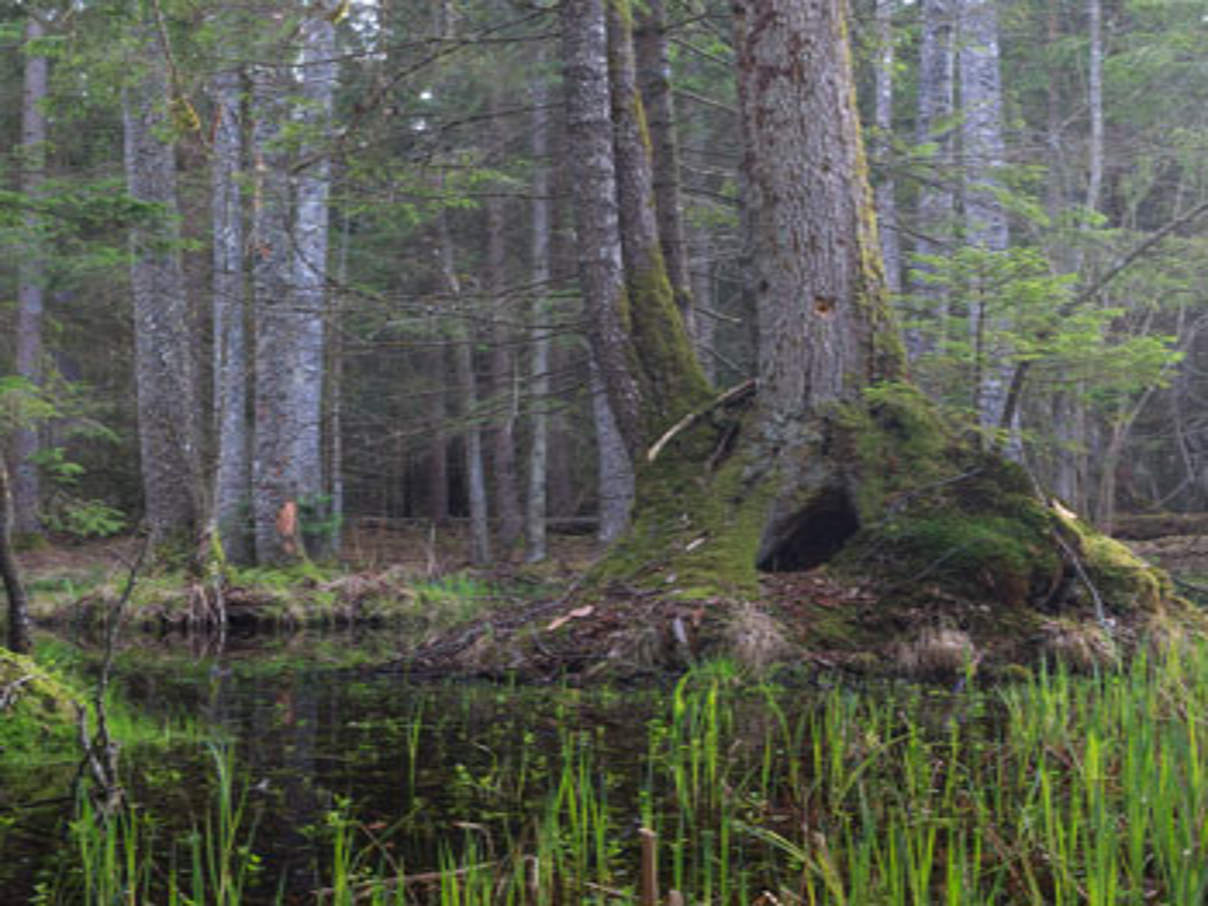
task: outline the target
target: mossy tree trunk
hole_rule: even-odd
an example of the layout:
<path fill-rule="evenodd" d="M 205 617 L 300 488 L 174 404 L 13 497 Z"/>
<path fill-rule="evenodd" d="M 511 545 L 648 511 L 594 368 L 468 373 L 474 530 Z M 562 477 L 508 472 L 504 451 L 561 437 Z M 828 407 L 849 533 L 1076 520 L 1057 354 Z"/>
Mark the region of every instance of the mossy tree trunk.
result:
<path fill-rule="evenodd" d="M 22 654 L 29 654 L 32 648 L 27 600 L 11 545 L 11 533 L 13 521 L 13 507 L 8 472 L 2 457 L 0 457 L 0 578 L 3 582 L 8 600 L 8 623 L 7 646 L 11 651 Z"/>
<path fill-rule="evenodd" d="M 763 447 L 758 459 L 776 464 L 772 502 L 756 559 L 771 567 L 781 561 L 783 551 L 820 519 L 818 530 L 841 536 L 855 530 L 857 489 L 830 447 L 826 415 L 835 404 L 855 402 L 864 387 L 904 375 L 904 351 L 889 309 L 854 99 L 844 0 L 745 0 L 736 4 L 735 28 L 745 170 L 755 247 L 754 284 L 759 334 L 759 411 L 755 443 Z M 836 536 L 825 547 L 842 543 Z"/>
<path fill-rule="evenodd" d="M 631 9 L 628 0 L 569 0 L 563 6 L 563 53 L 569 156 L 576 205 L 581 287 L 590 326 L 588 334 L 618 427 L 631 457 L 636 455 L 662 431 L 707 396 L 707 384 L 695 358 L 668 279 L 657 228 L 650 143 L 635 72 Z"/>

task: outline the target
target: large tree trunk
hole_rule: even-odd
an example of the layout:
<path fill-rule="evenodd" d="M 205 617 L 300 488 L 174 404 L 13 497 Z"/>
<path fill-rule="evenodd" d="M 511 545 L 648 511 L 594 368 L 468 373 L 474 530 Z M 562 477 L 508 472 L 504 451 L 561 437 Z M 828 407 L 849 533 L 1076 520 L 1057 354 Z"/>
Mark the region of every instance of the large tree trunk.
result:
<path fill-rule="evenodd" d="M 854 491 L 835 464 L 818 466 L 816 461 L 826 440 L 803 427 L 834 403 L 857 401 L 860 391 L 875 381 L 899 377 L 903 371 L 903 350 L 889 311 L 851 84 L 843 0 L 797 3 L 790 0 L 746 0 L 737 4 L 736 32 L 746 171 L 753 215 L 756 302 L 760 336 L 759 371 L 760 433 L 783 464 L 756 559 L 764 567 L 809 566 L 786 553 L 801 537 L 821 530 L 814 518 L 830 524 L 835 544 L 856 528 Z M 805 57 L 811 65 L 784 65 Z"/>
<path fill-rule="evenodd" d="M 216 441 L 213 508 L 225 554 L 233 563 L 251 563 L 253 548 L 247 529 L 247 511 L 251 489 L 250 441 L 247 416 L 248 366 L 244 256 L 243 214 L 239 178 L 242 167 L 243 147 L 240 111 L 241 79 L 237 69 L 222 69 L 213 76 L 214 112 L 213 155 L 211 164 L 213 252 L 213 400 Z"/>
<path fill-rule="evenodd" d="M 3 582 L 8 602 L 8 612 L 7 647 L 14 652 L 27 655 L 32 649 L 27 599 L 12 548 L 11 531 L 13 520 L 13 505 L 7 468 L 0 457 L 0 578 Z"/>
<path fill-rule="evenodd" d="M 132 233 L 132 282 L 140 449 L 147 522 L 157 542 L 176 535 L 191 543 L 202 522 L 202 485 L 199 444 L 199 389 L 193 331 L 180 257 L 175 178 L 176 163 L 167 116 L 168 82 L 164 53 L 154 28 L 145 25 L 141 31 L 142 50 L 136 63 L 140 76 L 122 92 L 126 174 L 129 193 L 135 198 L 160 206 L 156 224 L 139 226 Z"/>
<path fill-rule="evenodd" d="M 46 271 L 40 232 L 40 218 L 31 212 L 25 216 L 25 247 L 18 263 L 16 370 L 34 386 L 42 383 L 42 328 Z M 47 119 L 42 107 L 48 93 L 49 61 L 44 54 L 34 52 L 32 46 L 44 36 L 45 29 L 37 14 L 30 11 L 25 30 L 26 49 L 22 100 L 20 165 L 22 193 L 28 198 L 36 197 L 45 178 Z M 19 425 L 13 432 L 13 496 L 15 511 L 13 530 L 23 534 L 38 533 L 41 528 L 39 517 L 39 477 L 34 458 L 39 448 L 38 429 L 32 425 Z"/>
<path fill-rule="evenodd" d="M 324 147 L 330 140 L 330 126 L 336 85 L 335 38 L 334 25 L 317 4 L 302 24 L 303 58 L 301 69 L 301 120 L 303 128 L 302 165 L 296 184 L 297 208 L 293 233 L 293 305 L 298 319 L 295 402 L 300 409 L 297 420 L 298 433 L 293 439 L 293 457 L 296 461 L 306 512 L 319 523 L 326 526 L 333 521 L 323 473 L 323 404 L 329 229 L 328 199 L 331 185 L 331 161 Z M 306 540 L 310 555 L 325 556 L 330 553 L 331 534 L 324 529 L 309 534 Z"/>
<path fill-rule="evenodd" d="M 255 335 L 255 428 L 252 485 L 252 511 L 257 562 L 276 565 L 304 557 L 298 512 L 299 500 L 305 492 L 294 440 L 305 432 L 305 410 L 296 398 L 296 388 L 304 380 L 298 355 L 306 328 L 303 315 L 294 308 L 291 281 L 291 201 L 287 159 L 280 142 L 281 131 L 290 116 L 286 99 L 289 77 L 286 67 L 260 64 L 251 72 L 252 152 L 255 178 L 251 242 Z"/>

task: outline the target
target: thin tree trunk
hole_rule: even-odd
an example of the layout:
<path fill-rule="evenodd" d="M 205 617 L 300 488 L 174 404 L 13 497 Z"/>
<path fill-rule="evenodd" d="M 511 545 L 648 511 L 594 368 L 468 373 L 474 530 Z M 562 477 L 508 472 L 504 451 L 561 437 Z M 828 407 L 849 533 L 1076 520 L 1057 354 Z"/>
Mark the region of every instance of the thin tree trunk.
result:
<path fill-rule="evenodd" d="M 667 273 L 676 302 L 689 335 L 695 339 L 697 335 L 696 317 L 693 306 L 688 250 L 685 238 L 680 183 L 680 155 L 677 135 L 674 102 L 670 81 L 671 69 L 667 35 L 668 27 L 665 0 L 641 0 L 634 9 L 635 22 L 634 35 L 638 84 L 646 114 L 653 164 L 653 188 L 659 236 Z"/>
<path fill-rule="evenodd" d="M 712 385 L 717 383 L 716 357 L 714 347 L 716 328 L 715 300 L 713 289 L 713 269 L 714 255 L 710 230 L 702 225 L 692 231 L 692 262 L 690 271 L 693 288 L 693 299 L 696 312 L 694 339 L 698 358 L 707 381 Z"/>
<path fill-rule="evenodd" d="M 1088 102 L 1090 117 L 1090 142 L 1088 152 L 1088 167 L 1089 175 L 1085 205 L 1089 212 L 1096 212 L 1099 208 L 1104 161 L 1103 80 L 1102 11 L 1101 0 L 1088 0 L 1089 49 L 1088 60 Z"/>
<path fill-rule="evenodd" d="M 920 184 L 917 205 L 917 235 L 914 251 L 919 256 L 941 255 L 951 242 L 955 204 L 950 184 L 952 160 L 955 72 L 955 52 L 952 4 L 961 0 L 921 0 L 922 27 L 920 47 L 917 142 L 934 144 L 930 180 Z M 934 349 L 938 337 L 943 337 L 948 313 L 948 290 L 928 279 L 935 267 L 924 261 L 915 261 L 909 273 L 911 294 L 923 301 L 924 311 L 919 313 L 936 322 L 923 330 L 912 329 L 906 332 L 906 344 L 912 359 Z"/>
<path fill-rule="evenodd" d="M 541 71 L 545 56 L 542 48 L 538 51 L 537 66 L 538 73 L 533 79 L 531 92 L 533 109 L 531 147 L 534 164 L 531 207 L 532 257 L 531 264 L 533 291 L 530 336 L 531 347 L 530 414 L 531 435 L 525 517 L 526 560 L 531 563 L 543 561 L 547 555 L 547 485 L 549 418 L 547 409 L 550 395 L 551 333 L 549 326 L 548 284 L 551 272 L 551 203 L 550 199 L 548 95 L 547 83 Z"/>
<path fill-rule="evenodd" d="M 432 350 L 424 357 L 428 369 L 429 387 L 427 394 L 428 452 L 427 499 L 428 515 L 434 524 L 446 523 L 450 514 L 448 458 L 448 435 L 446 429 L 448 410 L 446 391 L 448 384 L 448 366 L 445 343 L 446 334 L 435 317 L 431 327 Z"/>
<path fill-rule="evenodd" d="M 239 178 L 243 155 L 242 130 L 240 120 L 241 79 L 235 69 L 222 69 L 213 78 L 215 117 L 212 164 L 213 292 L 213 392 L 216 441 L 216 466 L 214 472 L 214 512 L 226 556 L 234 563 L 250 563 L 253 551 L 247 528 L 247 511 L 251 489 L 250 439 L 247 419 L 248 363 L 245 311 L 243 214 Z"/>
<path fill-rule="evenodd" d="M 40 238 L 41 222 L 37 215 L 30 213 L 25 216 L 25 246 L 18 263 L 16 373 L 36 386 L 41 384 L 43 351 L 42 328 L 46 271 L 43 246 Z M 28 49 L 44 36 L 45 30 L 39 17 L 30 11 L 25 26 L 25 54 L 20 159 L 22 192 L 28 198 L 36 197 L 45 178 L 47 119 L 41 107 L 48 94 L 49 62 L 46 56 Z M 39 477 L 34 458 L 39 448 L 38 428 L 32 425 L 19 425 L 13 432 L 13 495 L 15 511 L 13 529 L 23 535 L 41 532 L 39 514 Z"/>
<path fill-rule="evenodd" d="M 13 523 L 13 505 L 8 473 L 4 461 L 0 457 L 0 578 L 3 582 L 8 602 L 8 613 L 7 646 L 11 651 L 21 654 L 29 654 L 32 648 L 27 598 L 11 543 L 11 530 Z"/>
<path fill-rule="evenodd" d="M 893 130 L 893 78 L 895 55 L 894 48 L 893 15 L 895 0 L 876 0 L 876 29 L 877 51 L 874 69 L 875 91 L 875 143 L 874 156 L 882 161 L 882 174 L 875 188 L 875 196 L 880 244 L 888 290 L 896 295 L 902 291 L 900 245 L 897 219 L 896 184 L 889 166 L 890 140 Z"/>
<path fill-rule="evenodd" d="M 199 443 L 199 393 L 196 353 L 180 255 L 173 145 L 165 139 L 168 83 L 163 50 L 153 28 L 145 25 L 141 34 L 140 78 L 123 91 L 126 178 L 131 197 L 159 205 L 163 218 L 153 226 L 141 226 L 132 231 L 132 283 L 141 464 L 148 526 L 157 542 L 173 538 L 191 544 L 203 521 L 203 495 Z"/>
<path fill-rule="evenodd" d="M 491 315 L 491 377 L 495 428 L 492 433 L 493 470 L 499 549 L 508 555 L 520 540 L 524 527 L 519 495 L 515 446 L 516 382 L 512 332 L 505 312 L 508 307 L 504 199 L 496 194 L 486 201 L 487 229 L 487 285 Z M 489 100 L 496 145 L 502 145 L 503 137 L 499 128 L 498 91 L 492 87 Z"/>
<path fill-rule="evenodd" d="M 446 213 L 442 211 L 439 218 L 441 272 L 445 290 L 455 311 L 454 354 L 464 433 L 464 456 L 470 517 L 470 559 L 475 566 L 484 566 L 491 562 L 490 532 L 481 426 L 473 356 L 474 334 L 472 314 L 468 302 L 463 298 L 455 267 L 452 242 Z"/>

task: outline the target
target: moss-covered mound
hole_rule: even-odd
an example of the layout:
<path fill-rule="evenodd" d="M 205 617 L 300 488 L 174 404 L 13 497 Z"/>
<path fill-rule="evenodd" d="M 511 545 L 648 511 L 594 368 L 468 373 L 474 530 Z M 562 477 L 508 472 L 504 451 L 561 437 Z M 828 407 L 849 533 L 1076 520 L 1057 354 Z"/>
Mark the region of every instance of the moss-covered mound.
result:
<path fill-rule="evenodd" d="M 22 758 L 29 753 L 61 749 L 73 745 L 77 716 L 77 700 L 75 692 L 70 686 L 41 667 L 30 658 L 0 648 L 0 759 Z"/>
<path fill-rule="evenodd" d="M 767 426 L 736 395 L 686 423 L 640 471 L 634 527 L 595 568 L 581 588 L 520 624 L 482 622 L 418 653 L 419 662 L 494 672 L 510 671 L 616 673 L 673 668 L 708 655 L 729 655 L 756 666 L 821 663 L 871 671 L 950 677 L 977 666 L 1001 668 L 1058 655 L 1084 667 L 1125 654 L 1141 639 L 1203 628 L 1201 614 L 1174 593 L 1168 578 L 1039 493 L 1023 470 L 950 427 L 922 395 L 904 384 L 872 389 L 863 400 L 797 424 Z"/>

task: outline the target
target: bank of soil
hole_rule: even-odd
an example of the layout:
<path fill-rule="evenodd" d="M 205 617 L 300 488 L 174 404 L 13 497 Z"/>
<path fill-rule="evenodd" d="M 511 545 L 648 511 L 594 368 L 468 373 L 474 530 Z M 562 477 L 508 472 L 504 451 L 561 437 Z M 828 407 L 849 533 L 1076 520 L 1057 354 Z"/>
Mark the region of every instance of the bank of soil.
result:
<path fill-rule="evenodd" d="M 411 671 L 524 677 L 532 679 L 637 677 L 678 670 L 712 656 L 728 656 L 754 671 L 842 669 L 860 673 L 889 673 L 951 681 L 974 669 L 992 673 L 1034 663 L 1042 656 L 1059 656 L 1085 668 L 1114 659 L 1144 635 L 1162 635 L 1199 619 L 1184 599 L 1149 585 L 1144 562 L 1130 559 L 1123 547 L 1110 549 L 1123 576 L 1137 570 L 1137 595 L 1153 597 L 1133 612 L 1102 612 L 1090 585 L 1074 574 L 1060 609 L 1004 604 L 1006 592 L 989 584 L 956 590 L 924 570 L 905 578 L 872 578 L 826 565 L 805 571 L 762 574 L 756 595 L 684 597 L 671 571 L 645 576 L 641 583 L 584 580 L 599 552 L 589 535 L 557 536 L 550 563 L 535 571 L 513 561 L 488 572 L 467 572 L 465 537 L 456 527 L 436 529 L 417 523 L 366 521 L 348 531 L 340 571 L 298 575 L 287 581 L 238 573 L 222 590 L 230 624 L 266 628 L 387 622 L 402 627 L 397 664 Z M 20 555 L 40 623 L 87 622 L 112 601 L 137 554 L 137 540 L 118 539 L 28 552 Z M 183 587 L 179 576 L 147 576 L 128 622 L 135 627 L 154 630 L 199 628 L 195 588 Z M 1131 542 L 1140 555 L 1175 572 L 1208 572 L 1208 543 L 1196 535 Z M 482 596 L 467 606 L 465 594 Z"/>

